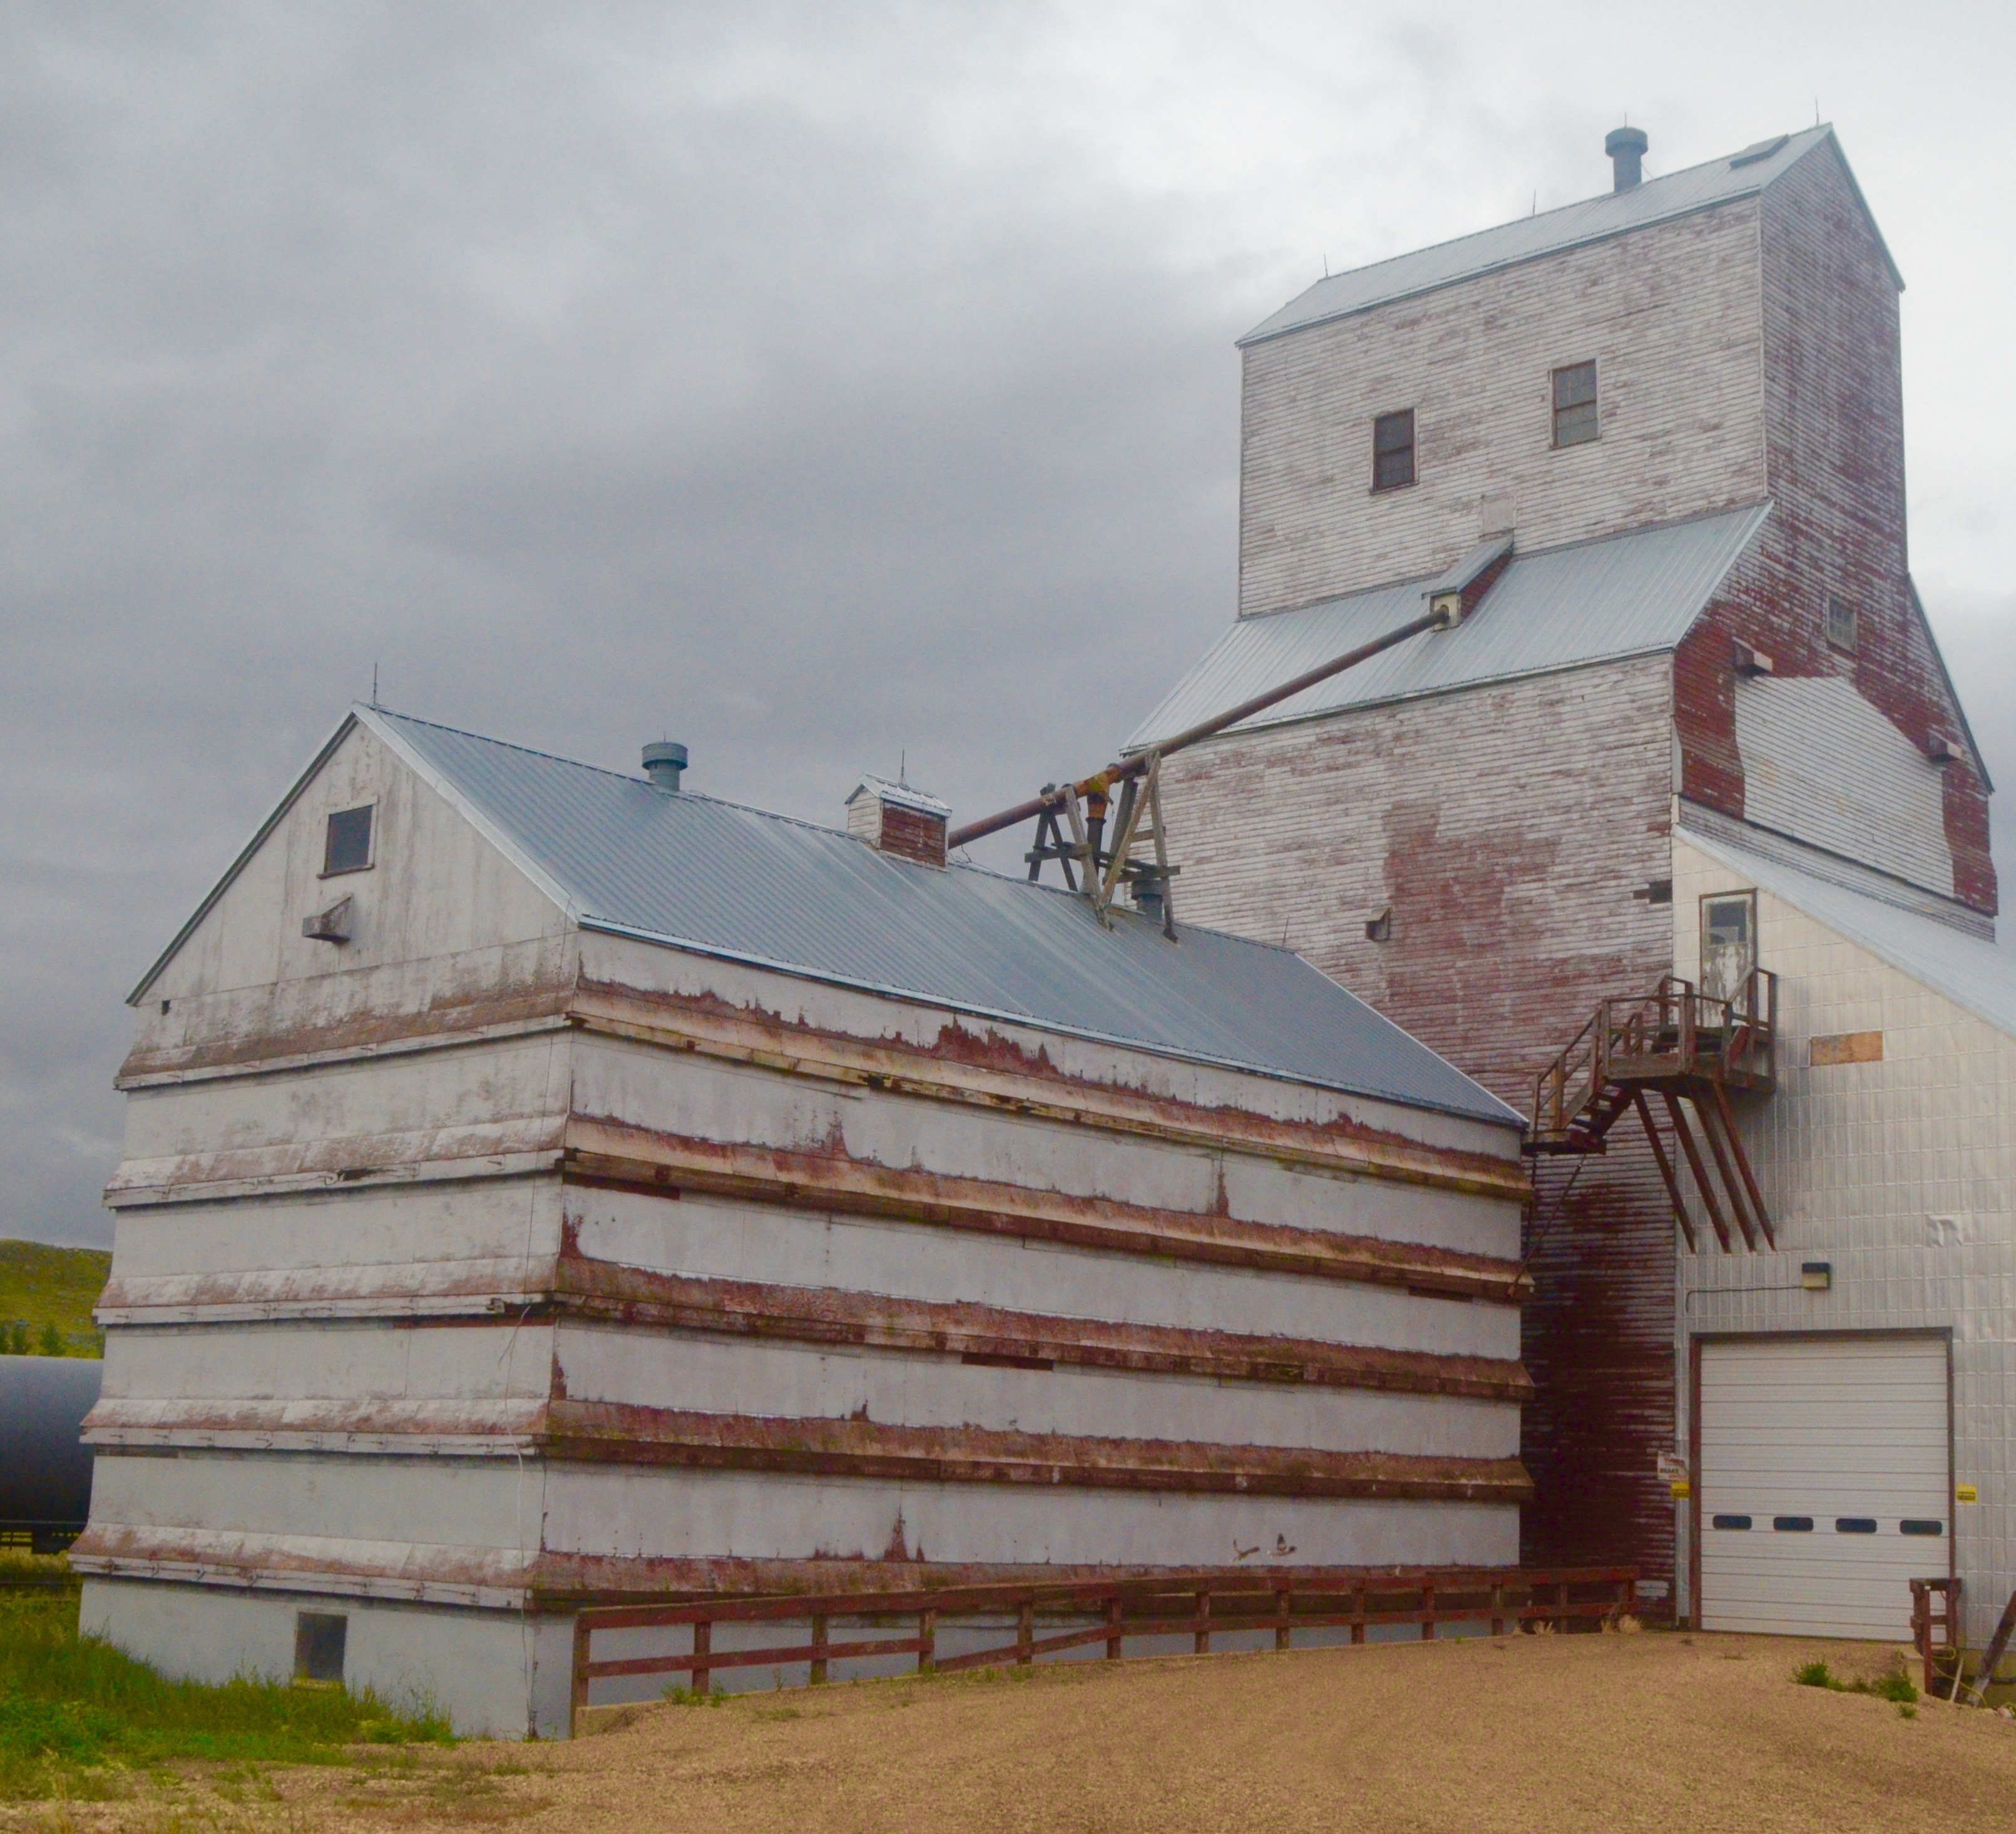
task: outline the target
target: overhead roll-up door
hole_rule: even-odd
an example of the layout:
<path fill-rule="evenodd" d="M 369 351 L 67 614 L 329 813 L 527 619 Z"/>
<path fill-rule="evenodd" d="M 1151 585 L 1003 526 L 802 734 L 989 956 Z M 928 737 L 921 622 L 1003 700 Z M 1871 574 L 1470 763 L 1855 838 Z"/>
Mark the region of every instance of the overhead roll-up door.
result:
<path fill-rule="evenodd" d="M 1903 1336 L 1741 1340 L 1704 1343 L 1701 1348 L 1698 1496 L 1702 1628 L 1885 1640 L 1910 1635 L 1910 1579 L 1949 1572 L 1952 1521 L 1946 1343 L 1940 1338 Z"/>

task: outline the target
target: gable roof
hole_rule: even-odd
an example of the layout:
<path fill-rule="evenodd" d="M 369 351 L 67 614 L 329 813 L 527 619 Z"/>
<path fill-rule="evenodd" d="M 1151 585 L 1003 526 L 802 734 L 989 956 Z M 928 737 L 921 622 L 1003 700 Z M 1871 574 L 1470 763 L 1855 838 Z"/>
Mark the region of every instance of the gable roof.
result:
<path fill-rule="evenodd" d="M 1734 563 L 1762 526 L 1770 506 L 1766 504 L 1514 557 L 1471 615 L 1452 630 L 1427 631 L 1230 728 L 1237 733 L 1361 707 L 1673 649 L 1687 634 Z M 1438 575 L 1237 620 L 1129 738 L 1126 749 L 1139 750 L 1418 617 Z"/>
<path fill-rule="evenodd" d="M 1241 347 L 1503 268 L 1761 193 L 1818 147 L 1831 142 L 1859 202 L 1860 196 L 1830 125 L 1822 125 L 1759 143 L 1741 153 L 1644 182 L 1627 191 L 1608 193 L 1323 279 L 1237 340 Z M 1884 257 L 1900 288 L 1903 283 L 1885 247 Z"/>
<path fill-rule="evenodd" d="M 872 774 L 863 774 L 856 787 L 845 800 L 848 807 L 864 796 L 871 796 L 883 802 L 924 815 L 946 818 L 952 813 L 949 804 L 902 782 L 894 782 Z"/>
<path fill-rule="evenodd" d="M 1940 919 L 1869 895 L 1744 846 L 1720 833 L 1710 836 L 1690 823 L 1683 804 L 1679 837 L 1843 937 L 2011 1037 L 2016 1037 L 2016 951 L 1982 937 L 1967 934 Z"/>
<path fill-rule="evenodd" d="M 337 745 L 359 725 L 376 735 L 581 926 L 972 1014 L 1505 1125 L 1521 1125 L 1516 1112 L 1291 951 L 1187 925 L 1172 943 L 1156 924 L 1122 910 L 1103 929 L 1082 897 L 969 866 L 931 868 L 882 853 L 843 832 L 686 792 L 375 708 L 358 705 L 133 995 L 136 1001 Z"/>

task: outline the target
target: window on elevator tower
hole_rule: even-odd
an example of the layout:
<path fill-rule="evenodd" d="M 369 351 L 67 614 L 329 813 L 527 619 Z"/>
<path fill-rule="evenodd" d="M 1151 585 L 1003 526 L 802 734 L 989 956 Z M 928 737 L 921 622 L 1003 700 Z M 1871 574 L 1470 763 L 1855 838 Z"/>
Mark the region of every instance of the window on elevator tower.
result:
<path fill-rule="evenodd" d="M 1373 491 L 1376 492 L 1413 484 L 1416 480 L 1414 411 L 1411 408 L 1381 415 L 1375 419 L 1373 430 Z"/>
<path fill-rule="evenodd" d="M 1593 360 L 1555 369 L 1552 375 L 1553 444 L 1557 448 L 1594 441 L 1599 438 L 1597 365 Z"/>

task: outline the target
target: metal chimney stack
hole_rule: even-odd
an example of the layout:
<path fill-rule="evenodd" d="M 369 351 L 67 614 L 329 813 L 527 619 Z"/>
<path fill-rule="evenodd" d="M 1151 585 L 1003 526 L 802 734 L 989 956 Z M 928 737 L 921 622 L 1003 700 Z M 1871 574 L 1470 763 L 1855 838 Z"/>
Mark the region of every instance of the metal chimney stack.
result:
<path fill-rule="evenodd" d="M 1641 130 L 1625 127 L 1611 131 L 1606 137 L 1604 148 L 1614 164 L 1614 192 L 1621 192 L 1636 187 L 1642 182 L 1642 159 L 1649 146 L 1648 136 Z"/>
<path fill-rule="evenodd" d="M 653 786 L 675 793 L 680 789 L 682 774 L 688 762 L 688 749 L 683 743 L 667 741 L 647 744 L 643 748 L 642 760 L 644 770 Z"/>

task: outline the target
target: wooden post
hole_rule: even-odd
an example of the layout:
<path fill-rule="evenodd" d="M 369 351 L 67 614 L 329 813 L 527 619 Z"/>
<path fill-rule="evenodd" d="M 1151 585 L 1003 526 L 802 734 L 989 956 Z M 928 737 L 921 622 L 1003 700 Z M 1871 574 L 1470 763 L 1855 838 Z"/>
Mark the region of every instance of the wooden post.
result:
<path fill-rule="evenodd" d="M 829 1618 L 824 1614 L 814 1614 L 812 1621 L 812 1640 L 814 1653 L 810 1665 L 810 1685 L 825 1685 L 828 1679 L 828 1660 L 826 1652 L 829 1642 Z"/>
<path fill-rule="evenodd" d="M 1276 1625 L 1275 1646 L 1277 1651 L 1286 1651 L 1291 1649 L 1291 1626 L 1288 1621 L 1291 1610 L 1291 1591 L 1285 1587 L 1277 1590 L 1276 1595 L 1276 1614 L 1283 1620 Z"/>
<path fill-rule="evenodd" d="M 928 1674 L 934 1670 L 935 1655 L 935 1626 L 938 1613 L 935 1609 L 928 1608 L 920 1613 L 920 1646 L 917 1657 L 916 1668 L 919 1674 Z"/>
<path fill-rule="evenodd" d="M 1118 1660 L 1121 1659 L 1123 1638 L 1121 1630 L 1123 1614 L 1123 1601 L 1116 1595 L 1108 1599 L 1107 1605 L 1107 1618 L 1108 1633 L 1106 1641 L 1106 1656 L 1107 1660 Z"/>
<path fill-rule="evenodd" d="M 691 1672 L 691 1692 L 697 1695 L 704 1695 L 711 1691 L 711 1668 L 704 1660 L 711 1652 L 711 1621 L 702 1620 L 694 1624 L 693 1633 L 693 1652 L 697 1662 Z"/>
<path fill-rule="evenodd" d="M 1197 1628 L 1193 1639 L 1193 1653 L 1208 1654 L 1210 1648 L 1210 1632 L 1208 1627 L 1211 1595 L 1208 1590 L 1201 1590 L 1196 1595 Z"/>
<path fill-rule="evenodd" d="M 1435 1589 L 1432 1582 L 1426 1582 L 1421 1588 L 1422 1607 L 1424 1614 L 1420 1628 L 1420 1640 L 1427 1641 L 1435 1640 L 1436 1626 L 1434 1614 L 1435 1608 Z"/>
<path fill-rule="evenodd" d="M 1363 1620 L 1366 1607 L 1366 1595 L 1362 1589 L 1352 1594 L 1352 1609 L 1355 1620 L 1350 1625 L 1350 1642 L 1354 1645 L 1363 1645 L 1366 1640 L 1366 1627 Z"/>
<path fill-rule="evenodd" d="M 1687 1213 L 1675 1169 L 1658 1135 L 1643 1088 L 1633 1088 L 1632 1099 L 1640 1117 L 1674 1212 L 1690 1253 L 1697 1251 L 1697 1242 L 1692 1221 Z"/>
<path fill-rule="evenodd" d="M 1661 1091 L 1677 1138 L 1685 1156 L 1723 1251 L 1733 1252 L 1731 1235 L 1722 1214 L 1721 1206 L 1676 1095 L 1669 1088 Z"/>
<path fill-rule="evenodd" d="M 1020 1666 L 1033 1663 L 1033 1602 L 1026 1602 L 1019 1608 L 1017 1643 L 1017 1662 Z"/>
<path fill-rule="evenodd" d="M 1723 1085 L 1719 1082 L 1711 1084 L 1712 1095 L 1729 1142 L 1731 1156 L 1738 1172 L 1745 1195 L 1766 1243 L 1775 1250 L 1775 1235 L 1764 1202 L 1738 1133 L 1735 1117 Z"/>
<path fill-rule="evenodd" d="M 569 1723 L 569 1737 L 578 1735 L 581 1717 L 588 1703 L 588 1667 L 592 1628 L 579 1613 L 574 1622 Z"/>

